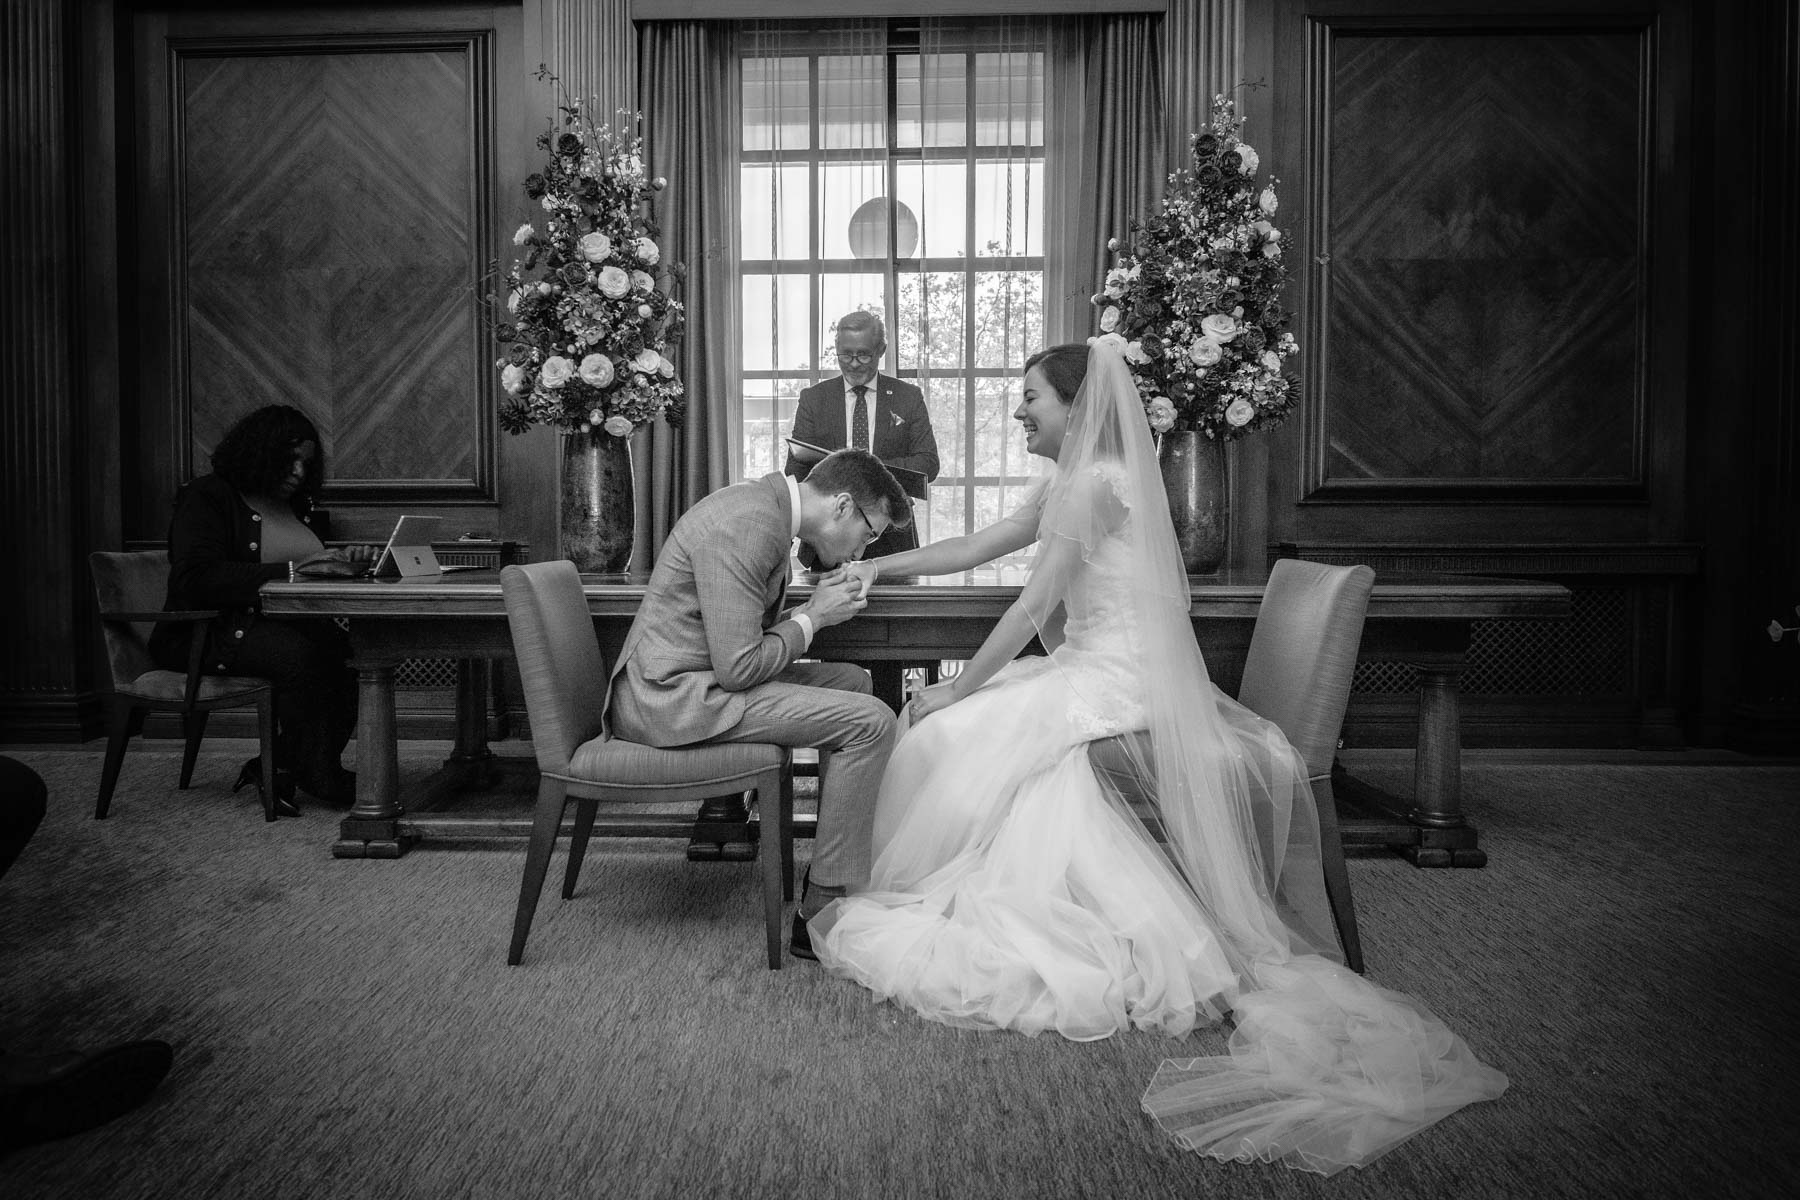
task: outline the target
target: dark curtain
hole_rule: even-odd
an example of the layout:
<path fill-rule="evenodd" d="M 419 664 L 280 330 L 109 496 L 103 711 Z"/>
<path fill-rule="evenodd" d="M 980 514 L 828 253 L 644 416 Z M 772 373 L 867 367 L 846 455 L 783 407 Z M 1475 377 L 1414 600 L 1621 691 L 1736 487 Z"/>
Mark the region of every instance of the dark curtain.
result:
<path fill-rule="evenodd" d="M 687 391 L 686 412 L 678 427 L 661 420 L 634 440 L 637 507 L 636 546 L 649 552 L 638 559 L 648 571 L 675 521 L 697 500 L 730 482 L 742 407 L 738 379 L 740 314 L 735 245 L 738 225 L 737 176 L 740 70 L 733 23 L 717 21 L 645 21 L 638 25 L 638 104 L 644 116 L 647 172 L 669 180 L 653 205 L 663 254 L 687 265 L 688 277 L 677 293 L 687 309 L 687 330 L 674 357 Z"/>
<path fill-rule="evenodd" d="M 1160 198 L 1166 158 L 1160 16 L 1151 13 L 1064 18 L 1052 21 L 1047 70 L 1047 91 L 1051 110 L 1047 124 L 1046 178 L 1071 185 L 1050 188 L 1046 198 L 1046 342 L 1081 341 L 1096 330 L 1090 296 L 1099 289 L 1113 258 L 1105 245 L 1110 237 L 1126 235 L 1130 221 L 1148 214 Z"/>

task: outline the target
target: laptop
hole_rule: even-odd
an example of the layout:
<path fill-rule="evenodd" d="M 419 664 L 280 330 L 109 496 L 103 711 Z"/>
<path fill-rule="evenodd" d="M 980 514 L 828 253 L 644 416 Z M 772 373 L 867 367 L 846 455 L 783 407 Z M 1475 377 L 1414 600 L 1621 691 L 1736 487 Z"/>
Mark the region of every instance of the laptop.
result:
<path fill-rule="evenodd" d="M 370 573 L 379 577 L 412 577 L 441 574 L 444 569 L 439 563 L 431 547 L 443 518 L 435 516 L 403 516 L 399 518 L 391 535 Z"/>

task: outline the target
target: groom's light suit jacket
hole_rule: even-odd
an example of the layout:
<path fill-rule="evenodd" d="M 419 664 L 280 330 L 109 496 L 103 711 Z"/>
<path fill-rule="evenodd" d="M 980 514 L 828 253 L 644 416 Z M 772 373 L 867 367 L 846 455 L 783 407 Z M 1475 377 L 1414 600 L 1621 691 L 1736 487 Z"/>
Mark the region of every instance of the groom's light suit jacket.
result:
<path fill-rule="evenodd" d="M 668 748 L 702 741 L 732 728 L 743 718 L 745 691 L 779 676 L 806 649 L 801 625 L 781 615 L 791 568 L 793 509 L 784 476 L 772 474 L 723 488 L 702 499 L 678 520 L 660 552 L 646 594 L 611 673 L 603 727 L 610 733 L 615 705 L 629 704 L 650 744 Z"/>

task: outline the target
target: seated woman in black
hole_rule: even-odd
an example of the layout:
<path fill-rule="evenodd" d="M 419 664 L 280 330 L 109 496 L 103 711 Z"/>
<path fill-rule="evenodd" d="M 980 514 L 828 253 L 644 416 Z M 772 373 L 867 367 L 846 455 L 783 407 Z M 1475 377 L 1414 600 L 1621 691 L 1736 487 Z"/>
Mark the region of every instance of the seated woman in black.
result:
<path fill-rule="evenodd" d="M 266 406 L 248 415 L 229 431 L 211 455 L 212 473 L 195 478 L 178 492 L 167 539 L 171 570 L 165 610 L 223 609 L 208 631 L 203 669 L 209 673 L 262 676 L 274 682 L 278 728 L 276 747 L 278 812 L 297 816 L 291 801 L 293 784 L 325 802 L 347 805 L 354 800 L 355 775 L 342 767 L 340 756 L 357 723 L 356 674 L 348 668 L 349 644 L 346 634 L 329 619 L 260 620 L 259 589 L 264 582 L 287 579 L 295 568 L 323 562 L 365 562 L 373 548 L 327 549 L 311 527 L 312 510 L 324 471 L 318 431 L 300 411 L 288 406 Z M 160 666 L 186 670 L 186 632 L 164 623 L 154 633 L 150 647 Z M 250 759 L 235 787 L 260 780 L 260 759 Z"/>

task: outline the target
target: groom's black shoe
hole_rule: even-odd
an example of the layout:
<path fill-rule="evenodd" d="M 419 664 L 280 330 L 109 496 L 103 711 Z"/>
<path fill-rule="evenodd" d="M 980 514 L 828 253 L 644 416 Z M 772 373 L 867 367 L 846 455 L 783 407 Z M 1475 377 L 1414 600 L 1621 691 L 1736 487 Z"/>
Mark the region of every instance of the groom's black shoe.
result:
<path fill-rule="evenodd" d="M 817 961 L 817 955 L 812 946 L 809 929 L 805 918 L 796 910 L 792 924 L 789 949 L 791 954 L 796 958 L 811 961 Z"/>

